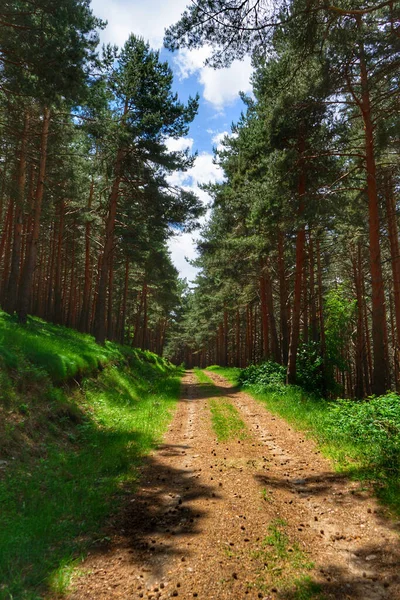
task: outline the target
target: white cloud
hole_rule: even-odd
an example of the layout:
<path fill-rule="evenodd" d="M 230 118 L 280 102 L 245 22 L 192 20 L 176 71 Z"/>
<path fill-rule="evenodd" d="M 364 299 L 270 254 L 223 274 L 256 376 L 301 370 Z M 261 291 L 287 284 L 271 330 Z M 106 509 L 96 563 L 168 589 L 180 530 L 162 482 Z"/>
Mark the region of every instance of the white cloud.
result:
<path fill-rule="evenodd" d="M 120 46 L 125 42 L 131 32 L 142 36 L 149 41 L 152 47 L 161 48 L 165 28 L 179 20 L 182 13 L 188 4 L 188 0 L 174 0 L 170 2 L 163 0 L 92 0 L 91 7 L 96 16 L 108 21 L 108 25 L 101 35 L 102 42 L 116 44 Z"/>
<path fill-rule="evenodd" d="M 166 139 L 166 144 L 168 151 L 173 152 L 182 151 L 188 149 L 192 149 L 194 142 L 193 138 L 186 138 L 182 137 L 177 139 L 172 138 Z"/>
<path fill-rule="evenodd" d="M 197 186 L 210 182 L 218 182 L 223 180 L 223 172 L 220 166 L 213 163 L 213 155 L 209 153 L 204 152 L 199 154 L 192 168 L 185 172 L 176 172 L 169 177 L 170 184 L 192 191 L 198 195 L 204 205 L 207 206 L 210 200 L 208 193 Z M 196 257 L 196 242 L 199 238 L 199 232 L 192 234 L 186 233 L 180 234 L 173 237 L 168 244 L 172 260 L 179 271 L 181 277 L 186 277 L 189 282 L 193 281 L 199 270 L 188 263 L 185 259 L 186 257 L 192 260 Z M 202 224 L 207 220 L 207 216 L 202 219 Z"/>
<path fill-rule="evenodd" d="M 169 178 L 169 180 L 172 185 L 188 187 L 198 193 L 202 192 L 200 191 L 197 186 L 204 183 L 220 181 L 223 179 L 223 173 L 221 167 L 213 162 L 213 154 L 206 152 L 202 152 L 197 157 L 193 166 L 185 172 L 178 171 L 172 174 Z"/>
<path fill-rule="evenodd" d="M 216 133 L 212 138 L 212 143 L 217 147 L 217 151 L 218 150 L 222 149 L 222 143 L 221 143 L 226 136 L 230 136 L 230 133 L 227 131 L 222 131 L 224 132 Z"/>
<path fill-rule="evenodd" d="M 196 256 L 196 251 L 195 244 L 198 236 L 188 233 L 184 233 L 170 238 L 168 245 L 169 250 L 171 254 L 171 258 L 173 263 L 178 270 L 181 278 L 186 278 L 190 282 L 194 280 L 199 271 L 199 269 L 189 264 L 186 259 L 193 260 Z"/>
<path fill-rule="evenodd" d="M 218 110 L 222 110 L 225 105 L 233 103 L 237 98 L 240 91 L 247 93 L 251 91 L 250 76 L 252 72 L 250 57 L 246 57 L 241 61 L 235 60 L 229 68 L 219 69 L 214 69 L 210 67 L 204 66 L 204 62 L 211 55 L 211 49 L 206 46 L 193 50 L 183 49 L 179 51 L 177 56 L 174 60 L 180 78 L 185 79 L 194 74 L 203 86 L 203 96 L 209 102 Z"/>

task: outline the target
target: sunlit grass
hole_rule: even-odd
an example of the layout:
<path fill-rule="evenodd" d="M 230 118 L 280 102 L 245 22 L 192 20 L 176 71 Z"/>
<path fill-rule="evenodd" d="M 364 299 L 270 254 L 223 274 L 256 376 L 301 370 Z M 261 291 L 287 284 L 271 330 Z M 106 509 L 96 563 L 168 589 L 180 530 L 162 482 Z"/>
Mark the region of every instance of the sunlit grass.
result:
<path fill-rule="evenodd" d="M 111 360 L 121 359 L 123 355 L 120 348 L 116 344 L 106 343 L 103 347 L 97 344 L 92 336 L 81 334 L 74 330 L 48 323 L 36 317 L 29 317 L 26 325 L 21 326 L 16 319 L 0 311 L 0 362 L 7 368 L 18 369 L 21 362 L 29 361 L 42 369 L 49 375 L 53 382 L 59 383 L 77 375 L 81 375 L 100 366 L 104 365 Z"/>
<path fill-rule="evenodd" d="M 71 575 L 91 545 L 105 539 L 104 527 L 108 516 L 117 510 L 126 493 L 131 493 L 139 477 L 139 469 L 142 459 L 160 440 L 172 415 L 179 394 L 181 372 L 154 354 L 108 344 L 105 349 L 96 345 L 91 337 L 33 320 L 27 328 L 7 323 L 4 328 L 12 341 L 10 348 L 0 340 L 0 354 L 21 357 L 17 364 L 0 364 L 0 378 L 3 383 L 3 399 L 0 403 L 2 420 L 0 428 L 0 566 L 0 600 L 39 600 L 48 592 L 61 593 L 67 587 Z M 53 384 L 63 372 L 66 380 L 77 366 L 92 371 L 97 361 L 101 361 L 102 371 L 93 377 L 88 375 L 73 387 L 57 387 Z M 73 369 L 64 371 L 50 368 L 57 361 L 49 362 L 48 355 L 59 351 L 61 344 L 65 355 L 77 355 Z M 80 351 L 86 357 L 80 362 Z M 51 339 L 59 333 L 59 339 Z"/>
<path fill-rule="evenodd" d="M 238 439 L 242 440 L 246 438 L 248 434 L 246 426 L 235 407 L 225 399 L 211 399 L 209 402 L 212 418 L 212 425 L 217 437 L 218 441 L 227 441 L 233 439 Z"/>

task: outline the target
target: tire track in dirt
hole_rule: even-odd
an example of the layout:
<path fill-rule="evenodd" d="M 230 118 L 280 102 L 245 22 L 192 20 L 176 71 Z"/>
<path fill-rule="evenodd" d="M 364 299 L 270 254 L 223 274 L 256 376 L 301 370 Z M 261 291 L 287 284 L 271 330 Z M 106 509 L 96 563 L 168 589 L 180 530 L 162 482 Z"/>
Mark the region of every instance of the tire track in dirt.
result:
<path fill-rule="evenodd" d="M 268 464 L 267 473 L 257 473 L 256 478 L 273 496 L 274 502 L 293 530 L 297 529 L 305 546 L 315 558 L 324 584 L 324 593 L 333 598 L 356 598 L 361 600 L 400 599 L 400 569 L 399 524 L 385 518 L 384 512 L 375 499 L 359 482 L 350 481 L 344 476 L 334 471 L 330 462 L 322 456 L 312 441 L 305 438 L 301 432 L 294 431 L 286 421 L 274 416 L 247 394 L 237 391 L 222 377 L 212 372 L 206 372 L 222 394 L 229 398 L 243 416 L 245 421 L 261 444 L 269 450 L 271 459 Z"/>
<path fill-rule="evenodd" d="M 295 599 L 293 587 L 285 589 L 280 572 L 263 561 L 263 540 L 277 517 L 287 522 L 286 531 L 294 548 L 301 547 L 305 557 L 317 563 L 318 568 L 309 572 L 312 579 L 322 584 L 327 599 L 357 598 L 367 600 L 399 597 L 394 574 L 397 555 L 390 550 L 396 536 L 376 512 L 372 499 L 357 496 L 357 485 L 345 483 L 332 472 L 328 463 L 316 451 L 313 445 L 291 430 L 286 423 L 270 415 L 250 398 L 232 389 L 226 381 L 210 373 L 219 386 L 218 399 L 228 398 L 242 413 L 249 429 L 247 438 L 218 443 L 212 429 L 208 399 L 215 393 L 198 383 L 193 373 L 187 372 L 182 383 L 182 397 L 163 443 L 146 459 L 141 471 L 140 483 L 136 491 L 126 490 L 126 500 L 122 512 L 110 522 L 104 534 L 111 541 L 94 549 L 80 568 L 81 574 L 74 579 L 68 600 L 134 600 L 144 598 L 159 600 L 175 597 L 187 600 L 197 598 L 204 600 Z M 350 509 L 345 503 L 356 499 L 358 509 L 345 519 L 342 512 Z M 330 539 L 343 531 L 346 539 Z M 354 518 L 363 520 L 354 531 Z M 267 489 L 268 499 L 263 496 L 263 489 Z"/>

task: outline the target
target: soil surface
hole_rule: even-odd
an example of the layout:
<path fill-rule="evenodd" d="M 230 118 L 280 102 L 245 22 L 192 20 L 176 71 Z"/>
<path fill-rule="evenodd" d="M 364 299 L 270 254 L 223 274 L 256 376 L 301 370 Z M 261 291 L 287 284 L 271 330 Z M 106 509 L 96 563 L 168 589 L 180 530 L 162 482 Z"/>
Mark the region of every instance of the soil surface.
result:
<path fill-rule="evenodd" d="M 172 597 L 203 600 L 282 599 L 294 600 L 321 599 L 400 600 L 400 570 L 399 523 L 388 520 L 372 495 L 358 482 L 350 481 L 334 471 L 330 462 L 322 457 L 315 445 L 281 419 L 272 415 L 247 394 L 237 391 L 219 375 L 207 373 L 217 386 L 217 391 L 198 383 L 194 373 L 188 371 L 183 379 L 181 400 L 163 443 L 147 458 L 142 471 L 140 486 L 128 499 L 122 513 L 105 534 L 110 540 L 105 546 L 92 552 L 79 570 L 81 574 L 74 579 L 68 600 L 94 599 L 99 600 L 152 598 L 158 600 Z M 245 438 L 218 442 L 212 427 L 208 398 L 215 397 L 234 404 L 248 428 Z"/>

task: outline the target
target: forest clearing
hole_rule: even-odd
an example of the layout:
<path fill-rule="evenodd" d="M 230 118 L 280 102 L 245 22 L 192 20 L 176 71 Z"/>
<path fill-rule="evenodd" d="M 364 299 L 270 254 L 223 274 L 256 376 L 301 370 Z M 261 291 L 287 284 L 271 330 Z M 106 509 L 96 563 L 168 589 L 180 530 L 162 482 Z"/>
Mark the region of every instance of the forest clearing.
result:
<path fill-rule="evenodd" d="M 57 0 L 4 0 L 0 12 L 0 600 L 164 599 L 169 597 L 225 600 L 400 599 L 400 248 L 399 243 L 400 139 L 400 4 L 392 0 L 339 0 L 332 5 L 321 0 L 130 0 Z"/>

